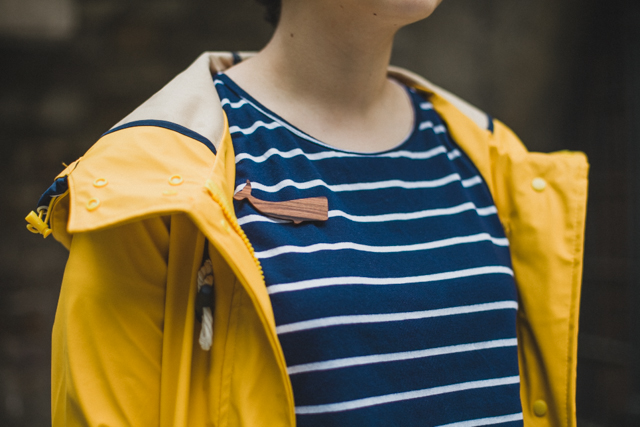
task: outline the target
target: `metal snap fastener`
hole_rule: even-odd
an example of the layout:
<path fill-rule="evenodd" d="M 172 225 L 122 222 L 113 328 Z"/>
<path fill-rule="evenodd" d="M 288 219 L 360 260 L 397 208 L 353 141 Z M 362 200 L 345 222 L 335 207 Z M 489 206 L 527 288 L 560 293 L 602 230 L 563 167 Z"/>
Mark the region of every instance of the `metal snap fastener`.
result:
<path fill-rule="evenodd" d="M 99 188 L 104 187 L 108 184 L 108 180 L 104 178 L 97 178 L 93 183 L 94 187 Z"/>
<path fill-rule="evenodd" d="M 543 191 L 546 187 L 547 183 L 543 178 L 537 177 L 532 180 L 531 186 L 532 184 L 533 189 L 539 192 Z"/>
<path fill-rule="evenodd" d="M 99 199 L 92 199 L 88 201 L 86 205 L 87 210 L 92 211 L 96 210 L 100 205 L 100 203 L 101 203 Z"/>
<path fill-rule="evenodd" d="M 183 180 L 182 176 L 178 175 L 174 175 L 169 178 L 169 184 L 172 185 L 176 186 L 179 185 L 183 183 Z"/>
<path fill-rule="evenodd" d="M 541 417 L 545 416 L 548 410 L 548 406 L 544 400 L 538 400 L 534 402 L 533 407 L 533 411 L 536 416 Z"/>

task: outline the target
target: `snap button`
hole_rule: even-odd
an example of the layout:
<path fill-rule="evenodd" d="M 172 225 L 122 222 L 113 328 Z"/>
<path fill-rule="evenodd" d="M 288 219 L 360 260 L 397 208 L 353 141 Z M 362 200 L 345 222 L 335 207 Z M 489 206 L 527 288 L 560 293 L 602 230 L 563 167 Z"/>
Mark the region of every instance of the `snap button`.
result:
<path fill-rule="evenodd" d="M 179 175 L 172 175 L 169 180 L 169 184 L 172 185 L 176 186 L 182 184 L 183 182 L 183 178 Z"/>
<path fill-rule="evenodd" d="M 539 192 L 543 191 L 546 187 L 547 183 L 543 178 L 537 177 L 532 180 L 531 186 L 532 184 L 533 189 Z"/>
<path fill-rule="evenodd" d="M 543 400 L 536 400 L 533 405 L 533 411 L 536 416 L 541 417 L 545 416 L 547 412 L 548 408 L 547 403 Z"/>
<path fill-rule="evenodd" d="M 502 224 L 505 235 L 508 236 L 511 234 L 511 228 L 510 223 L 506 222 L 503 222 Z"/>
<path fill-rule="evenodd" d="M 107 180 L 104 178 L 97 178 L 93 183 L 94 187 L 99 188 L 104 187 L 108 184 L 108 180 Z"/>
<path fill-rule="evenodd" d="M 100 200 L 98 199 L 92 199 L 88 201 L 86 205 L 87 210 L 92 211 L 96 210 L 100 205 Z"/>

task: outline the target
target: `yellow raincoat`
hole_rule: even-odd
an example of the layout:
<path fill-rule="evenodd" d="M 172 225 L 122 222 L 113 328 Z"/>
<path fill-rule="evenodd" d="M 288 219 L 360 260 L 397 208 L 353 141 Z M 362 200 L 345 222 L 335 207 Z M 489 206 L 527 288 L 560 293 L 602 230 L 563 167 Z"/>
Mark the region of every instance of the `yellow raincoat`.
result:
<path fill-rule="evenodd" d="M 295 426 L 293 395 L 260 266 L 234 214 L 232 201 L 235 175 L 234 152 L 226 120 L 210 74 L 230 66 L 232 55 L 207 53 L 103 137 L 86 154 L 59 174 L 65 184 L 40 214 L 27 217 L 34 231 L 50 233 L 70 250 L 53 331 L 52 406 L 53 426 L 268 426 Z M 509 242 L 519 295 L 518 342 L 524 426 L 575 426 L 575 400 L 578 318 L 581 280 L 588 166 L 584 154 L 565 152 L 549 154 L 529 153 L 512 132 L 496 120 L 494 132 L 488 132 L 486 115 L 419 77 L 392 67 L 388 73 L 426 93 L 448 126 L 453 138 L 477 166 L 492 193 Z M 194 315 L 196 279 L 207 240 L 215 274 L 215 294 L 213 346 L 207 353 L 198 346 L 199 324 Z"/>

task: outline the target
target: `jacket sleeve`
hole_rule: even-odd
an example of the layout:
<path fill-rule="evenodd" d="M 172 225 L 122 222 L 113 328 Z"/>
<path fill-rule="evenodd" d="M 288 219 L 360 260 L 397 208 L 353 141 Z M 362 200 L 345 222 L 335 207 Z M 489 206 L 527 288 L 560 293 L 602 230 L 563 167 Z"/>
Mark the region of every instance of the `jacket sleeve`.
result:
<path fill-rule="evenodd" d="M 167 218 L 157 217 L 101 230 L 75 234 L 71 242 L 70 253 L 64 276 L 53 330 L 52 365 L 52 417 L 54 426 L 146 426 L 159 425 L 161 367 L 165 294 L 169 245 L 169 223 Z"/>

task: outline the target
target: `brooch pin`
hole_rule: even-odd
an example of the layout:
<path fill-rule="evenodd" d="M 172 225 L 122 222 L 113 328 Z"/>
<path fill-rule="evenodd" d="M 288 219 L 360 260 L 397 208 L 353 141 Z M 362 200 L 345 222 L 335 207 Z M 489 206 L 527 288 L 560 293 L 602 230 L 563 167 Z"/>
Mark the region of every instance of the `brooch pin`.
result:
<path fill-rule="evenodd" d="M 326 221 L 328 218 L 328 201 L 326 197 L 316 197 L 276 202 L 265 201 L 258 199 L 251 195 L 251 184 L 248 179 L 244 188 L 234 195 L 234 199 L 240 201 L 245 199 L 249 201 L 254 208 L 264 215 L 273 218 L 293 221 L 296 225 L 304 221 Z"/>

